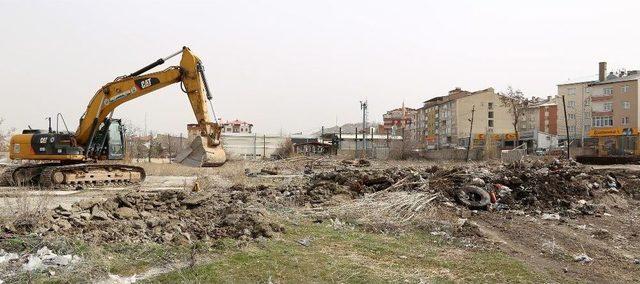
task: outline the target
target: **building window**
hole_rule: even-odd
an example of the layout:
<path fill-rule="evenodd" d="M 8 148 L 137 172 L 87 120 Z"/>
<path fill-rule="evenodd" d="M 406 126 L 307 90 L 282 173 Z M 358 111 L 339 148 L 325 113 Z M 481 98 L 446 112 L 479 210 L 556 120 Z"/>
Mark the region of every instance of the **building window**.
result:
<path fill-rule="evenodd" d="M 623 104 L 623 108 L 626 109 L 630 109 L 630 102 L 626 101 L 624 101 Z"/>
<path fill-rule="evenodd" d="M 584 125 L 584 131 L 587 132 L 590 130 L 590 125 Z"/>
<path fill-rule="evenodd" d="M 493 111 L 489 111 L 488 114 L 488 118 L 494 118 L 494 112 Z"/>
<path fill-rule="evenodd" d="M 488 120 L 488 127 L 494 127 L 494 121 L 492 120 Z"/>
<path fill-rule="evenodd" d="M 612 111 L 612 103 L 610 102 L 606 103 L 604 103 L 604 110 L 607 111 Z"/>
<path fill-rule="evenodd" d="M 570 107 L 575 107 L 575 101 L 568 101 L 568 102 L 567 106 Z"/>
<path fill-rule="evenodd" d="M 575 126 L 569 126 L 569 132 L 575 132 L 573 133 L 577 132 L 574 130 L 576 130 Z"/>
<path fill-rule="evenodd" d="M 629 117 L 623 117 L 622 120 L 622 125 L 628 125 L 629 123 Z"/>
<path fill-rule="evenodd" d="M 629 89 L 629 85 L 624 85 L 621 89 L 622 93 L 627 93 Z"/>
<path fill-rule="evenodd" d="M 493 109 L 493 104 L 494 103 L 490 102 L 488 104 L 488 109 L 491 110 Z"/>
<path fill-rule="evenodd" d="M 570 88 L 567 90 L 569 96 L 570 95 L 575 95 L 576 93 L 576 89 L 574 88 Z"/>
<path fill-rule="evenodd" d="M 608 116 L 604 117 L 593 117 L 592 119 L 592 123 L 594 127 L 603 127 L 612 126 L 613 124 L 613 120 L 612 116 Z"/>
<path fill-rule="evenodd" d="M 575 116 L 576 118 L 575 114 L 568 114 L 568 119 L 575 120 Z"/>
<path fill-rule="evenodd" d="M 613 88 L 604 88 L 604 94 L 607 95 L 612 95 L 613 93 Z"/>

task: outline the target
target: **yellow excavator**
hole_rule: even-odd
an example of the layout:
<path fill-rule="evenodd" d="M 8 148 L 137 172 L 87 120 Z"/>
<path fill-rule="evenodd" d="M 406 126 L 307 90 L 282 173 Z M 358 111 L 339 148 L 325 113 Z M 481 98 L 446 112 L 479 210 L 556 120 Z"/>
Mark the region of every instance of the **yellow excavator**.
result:
<path fill-rule="evenodd" d="M 200 136 L 196 137 L 188 148 L 177 155 L 176 161 L 191 166 L 209 167 L 220 166 L 226 162 L 226 156 L 221 144 L 219 124 L 212 117 L 213 112 L 212 95 L 209 89 L 201 60 L 191 52 L 189 48 L 183 47 L 180 51 L 158 60 L 131 74 L 119 77 L 99 89 L 91 100 L 80 120 L 78 128 L 75 132 L 61 132 L 52 130 L 50 118 L 48 131 L 27 129 L 20 134 L 12 136 L 10 142 L 10 160 L 26 160 L 30 162 L 8 168 L 0 175 L 0 184 L 15 185 L 35 185 L 47 188 L 79 187 L 114 184 L 123 185 L 141 183 L 146 175 L 142 167 L 115 163 L 107 161 L 124 160 L 125 146 L 124 128 L 120 120 L 112 117 L 115 109 L 124 103 L 175 83 L 180 83 L 182 90 L 188 98 L 196 118 Z M 182 53 L 182 58 L 179 66 L 173 66 L 159 72 L 144 74 L 149 70 L 162 64 L 167 60 Z M 207 100 L 211 108 L 211 115 L 207 106 Z"/>

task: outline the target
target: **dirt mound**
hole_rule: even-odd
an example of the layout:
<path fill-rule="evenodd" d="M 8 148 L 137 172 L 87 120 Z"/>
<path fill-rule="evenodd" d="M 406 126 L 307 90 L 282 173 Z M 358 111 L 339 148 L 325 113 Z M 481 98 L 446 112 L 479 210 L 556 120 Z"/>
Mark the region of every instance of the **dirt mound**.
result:
<path fill-rule="evenodd" d="M 253 201 L 246 192 L 234 191 L 211 190 L 201 192 L 167 191 L 159 193 L 145 193 L 135 192 L 124 194 L 105 200 L 90 199 L 81 201 L 70 206 L 61 206 L 47 213 L 44 221 L 24 225 L 18 220 L 5 226 L 5 232 L 21 234 L 30 233 L 72 235 L 93 242 L 134 242 L 187 243 L 191 241 L 214 239 L 225 237 L 244 239 L 272 236 L 273 232 L 282 230 L 282 226 L 269 221 L 268 214 L 262 205 Z"/>
<path fill-rule="evenodd" d="M 458 190 L 467 185 L 474 185 L 485 189 L 495 195 L 500 209 L 529 209 L 533 210 L 564 209 L 574 208 L 579 200 L 591 200 L 598 195 L 609 192 L 617 193 L 623 188 L 623 184 L 633 184 L 638 180 L 636 176 L 627 174 L 601 170 L 595 170 L 572 161 L 558 160 L 545 161 L 539 160 L 508 164 L 465 164 L 434 166 L 423 168 L 413 168 L 361 169 L 347 168 L 334 171 L 314 174 L 305 185 L 280 187 L 279 192 L 296 194 L 299 202 L 314 205 L 325 204 L 338 195 L 356 198 L 368 193 L 383 191 L 411 191 L 441 193 L 444 199 L 454 200 Z"/>

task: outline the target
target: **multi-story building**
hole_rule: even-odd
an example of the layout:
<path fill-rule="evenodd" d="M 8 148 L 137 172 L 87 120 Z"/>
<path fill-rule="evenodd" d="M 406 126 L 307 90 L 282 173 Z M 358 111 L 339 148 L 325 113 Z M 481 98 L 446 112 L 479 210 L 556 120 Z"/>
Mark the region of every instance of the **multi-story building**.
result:
<path fill-rule="evenodd" d="M 383 126 L 382 130 L 386 133 L 393 135 L 402 135 L 399 131 L 413 129 L 413 121 L 416 116 L 417 110 L 412 108 L 408 108 L 404 107 L 394 109 L 386 112 L 383 116 Z M 410 132 L 405 134 L 411 134 Z"/>
<path fill-rule="evenodd" d="M 605 79 L 602 74 L 597 82 L 593 82 L 589 85 L 591 96 L 591 128 L 588 134 L 589 138 L 597 138 L 598 142 L 598 150 L 604 151 L 609 154 L 621 154 L 636 151 L 636 139 L 638 135 L 638 125 L 640 118 L 640 114 L 638 110 L 638 99 L 640 95 L 638 88 L 638 80 L 640 80 L 640 72 L 635 71 L 621 72 L 615 76 L 612 72 Z"/>
<path fill-rule="evenodd" d="M 546 149 L 558 146 L 557 145 L 558 123 L 558 107 L 555 98 L 547 97 L 547 99 L 543 100 L 538 99 L 524 110 L 524 114 L 518 124 L 518 128 L 519 140 L 527 144 L 527 148 L 531 149 L 542 148 Z"/>
<path fill-rule="evenodd" d="M 561 125 L 558 128 L 559 141 L 567 141 L 567 127 L 569 132 L 569 137 L 579 145 L 581 145 L 584 139 L 588 136 L 588 132 L 591 127 L 591 116 L 590 93 L 589 84 L 594 81 L 584 81 L 580 82 L 575 82 L 560 84 L 558 86 L 558 93 L 556 100 L 558 107 L 557 125 Z M 567 115 L 565 124 L 565 106 Z M 563 95 L 565 104 L 563 106 Z"/>
<path fill-rule="evenodd" d="M 473 137 L 475 143 L 483 143 L 485 134 L 491 133 L 493 137 L 497 135 L 501 140 L 514 138 L 512 126 L 508 109 L 502 105 L 498 95 L 492 88 L 471 92 L 459 88 L 449 91 L 447 96 L 435 97 L 426 101 L 418 113 L 422 121 L 417 131 L 421 134 L 423 140 L 429 149 L 444 147 L 468 146 L 469 136 Z M 473 109 L 473 130 L 470 136 L 471 117 Z"/>
<path fill-rule="evenodd" d="M 484 136 L 488 134 L 497 137 L 497 136 L 508 145 L 512 145 L 515 141 L 515 132 L 513 125 L 509 108 L 503 105 L 498 94 L 491 88 L 472 92 L 468 95 L 460 98 L 455 101 L 456 113 L 456 137 L 458 141 L 458 145 L 466 146 L 470 135 L 471 117 L 472 110 L 474 109 L 472 137 L 479 142 L 484 142 Z"/>

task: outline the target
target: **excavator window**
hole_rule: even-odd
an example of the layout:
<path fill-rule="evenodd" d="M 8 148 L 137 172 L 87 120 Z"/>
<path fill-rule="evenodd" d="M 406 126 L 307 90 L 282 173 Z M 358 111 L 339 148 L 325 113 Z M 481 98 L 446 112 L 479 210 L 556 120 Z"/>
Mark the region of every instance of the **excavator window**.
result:
<path fill-rule="evenodd" d="M 124 148 L 123 137 L 122 132 L 123 128 L 119 122 L 120 121 L 114 121 L 109 125 L 108 146 L 108 160 L 118 160 L 124 158 Z"/>

